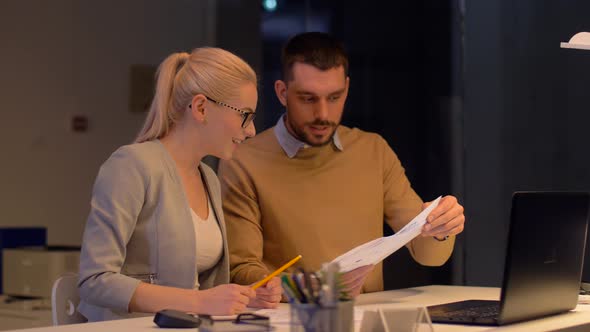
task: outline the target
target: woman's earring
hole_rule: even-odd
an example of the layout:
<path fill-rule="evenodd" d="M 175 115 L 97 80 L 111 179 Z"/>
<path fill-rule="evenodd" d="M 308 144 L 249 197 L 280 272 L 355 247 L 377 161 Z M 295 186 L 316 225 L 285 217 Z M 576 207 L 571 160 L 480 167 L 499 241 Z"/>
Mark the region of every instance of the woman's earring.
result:
<path fill-rule="evenodd" d="M 199 112 L 203 113 L 202 114 L 202 124 L 205 125 L 207 124 L 207 121 L 205 113 L 205 108 L 202 107 L 202 105 L 199 109 Z"/>

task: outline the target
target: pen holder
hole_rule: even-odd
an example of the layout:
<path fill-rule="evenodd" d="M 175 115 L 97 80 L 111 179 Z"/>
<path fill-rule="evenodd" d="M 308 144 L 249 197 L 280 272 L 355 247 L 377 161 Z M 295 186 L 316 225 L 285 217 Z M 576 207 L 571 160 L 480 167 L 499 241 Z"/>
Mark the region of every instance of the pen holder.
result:
<path fill-rule="evenodd" d="M 321 306 L 317 304 L 299 303 L 294 303 L 290 305 L 291 323 L 290 332 L 352 332 L 354 327 L 354 301 L 340 301 L 335 306 L 329 307 Z"/>

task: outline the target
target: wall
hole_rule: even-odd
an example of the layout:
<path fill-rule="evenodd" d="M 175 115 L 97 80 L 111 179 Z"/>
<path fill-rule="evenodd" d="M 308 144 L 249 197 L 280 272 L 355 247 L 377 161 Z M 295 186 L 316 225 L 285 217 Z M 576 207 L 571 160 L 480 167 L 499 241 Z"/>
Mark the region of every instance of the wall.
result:
<path fill-rule="evenodd" d="M 583 0 L 561 1 L 504 0 L 500 1 L 466 1 L 464 48 L 464 100 L 466 211 L 467 218 L 466 235 L 466 284 L 500 286 L 502 279 L 511 200 L 511 194 L 518 190 L 590 190 L 590 156 L 588 152 L 590 114 L 588 110 L 588 94 L 590 83 L 590 52 L 560 49 L 559 43 L 567 40 L 578 31 L 590 31 L 590 22 L 587 14 L 590 10 L 590 2 Z"/>
<path fill-rule="evenodd" d="M 215 4 L 214 0 L 194 1 L 129 0 L 125 1 L 31 0 L 2 0 L 0 4 L 0 115 L 0 150 L 2 154 L 2 171 L 0 175 L 0 227 L 36 225 L 47 226 L 49 244 L 79 245 L 89 206 L 91 188 L 99 166 L 119 146 L 132 141 L 146 114 L 128 112 L 129 68 L 131 64 L 157 64 L 169 53 L 215 43 Z M 75 133 L 69 130 L 69 118 L 75 114 L 86 115 L 89 119 L 89 130 L 85 133 Z"/>
<path fill-rule="evenodd" d="M 223 48 L 238 55 L 253 67 L 258 76 L 259 84 L 259 96 L 261 95 L 263 85 L 267 82 L 263 82 L 262 67 L 260 20 L 260 11 L 261 5 L 255 1 L 227 0 L 215 0 L 216 5 L 215 8 L 216 12 L 215 37 L 216 46 Z M 263 110 L 261 97 L 259 97 L 258 105 L 256 111 L 258 112 L 254 122 L 257 132 L 260 132 L 261 127 L 268 113 Z M 218 158 L 211 156 L 207 156 L 203 161 L 216 170 L 219 162 Z"/>

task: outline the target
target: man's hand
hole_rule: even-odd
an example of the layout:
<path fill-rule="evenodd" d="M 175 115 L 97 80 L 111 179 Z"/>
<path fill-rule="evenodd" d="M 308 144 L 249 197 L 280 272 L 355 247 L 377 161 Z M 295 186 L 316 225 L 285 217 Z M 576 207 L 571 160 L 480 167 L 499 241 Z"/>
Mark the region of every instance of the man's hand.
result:
<path fill-rule="evenodd" d="M 344 289 L 350 297 L 354 298 L 360 294 L 363 285 L 365 280 L 368 275 L 373 269 L 375 265 L 366 265 L 368 266 L 363 266 L 350 271 L 343 274 L 341 280 Z"/>
<path fill-rule="evenodd" d="M 433 236 L 440 240 L 444 239 L 448 236 L 458 234 L 462 232 L 464 228 L 465 219 L 463 206 L 458 203 L 457 199 L 453 196 L 445 196 L 440 200 L 439 205 L 427 216 L 427 223 L 423 226 L 422 236 Z M 431 202 L 425 202 L 422 207 L 423 210 L 431 204 Z"/>

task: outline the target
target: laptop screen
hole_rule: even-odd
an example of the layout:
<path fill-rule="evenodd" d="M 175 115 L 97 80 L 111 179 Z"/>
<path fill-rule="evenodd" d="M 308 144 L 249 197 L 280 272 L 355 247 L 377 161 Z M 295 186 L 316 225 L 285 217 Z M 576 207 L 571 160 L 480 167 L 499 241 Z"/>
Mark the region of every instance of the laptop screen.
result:
<path fill-rule="evenodd" d="M 475 299 L 428 307 L 434 322 L 494 325 L 500 325 L 538 318 L 571 310 L 577 305 L 588 220 L 590 197 L 589 193 L 563 192 L 517 192 L 513 195 L 501 298 L 499 303 L 484 303 Z M 487 307 L 499 309 L 488 311 Z M 477 306 L 486 310 L 475 310 Z"/>
<path fill-rule="evenodd" d="M 562 192 L 516 192 L 512 199 L 511 220 L 502 293 L 503 308 L 500 317 L 504 322 L 516 321 L 565 311 L 573 309 L 577 304 L 586 234 L 588 215 L 589 198 L 588 193 Z"/>
<path fill-rule="evenodd" d="M 585 291 L 590 292 L 590 237 L 589 239 L 587 235 L 586 241 L 583 270 L 581 280 L 582 282 L 582 287 Z"/>

